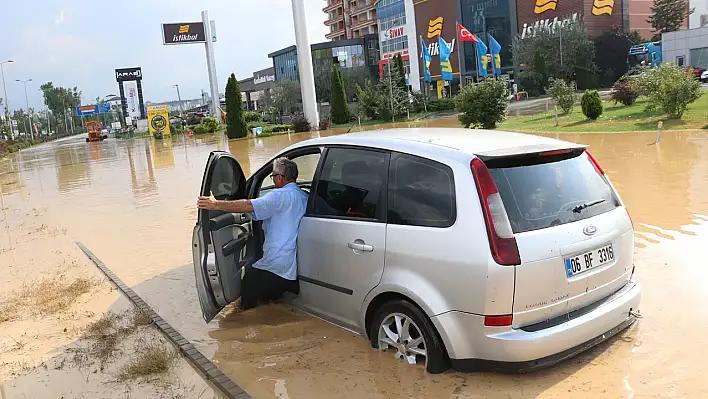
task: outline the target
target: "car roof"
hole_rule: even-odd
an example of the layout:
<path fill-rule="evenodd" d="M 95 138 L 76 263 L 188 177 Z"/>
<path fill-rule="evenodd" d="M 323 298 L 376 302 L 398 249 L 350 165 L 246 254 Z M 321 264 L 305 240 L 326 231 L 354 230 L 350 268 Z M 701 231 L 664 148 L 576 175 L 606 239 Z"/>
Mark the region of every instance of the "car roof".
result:
<path fill-rule="evenodd" d="M 402 128 L 398 129 L 373 130 L 312 139 L 299 143 L 298 147 L 308 145 L 355 145 L 379 148 L 405 152 L 412 149 L 416 149 L 420 152 L 426 152 L 426 148 L 439 150 L 444 149 L 450 150 L 484 158 L 489 158 L 574 148 L 585 148 L 586 146 L 566 141 L 535 135 L 494 130 L 455 128 Z"/>

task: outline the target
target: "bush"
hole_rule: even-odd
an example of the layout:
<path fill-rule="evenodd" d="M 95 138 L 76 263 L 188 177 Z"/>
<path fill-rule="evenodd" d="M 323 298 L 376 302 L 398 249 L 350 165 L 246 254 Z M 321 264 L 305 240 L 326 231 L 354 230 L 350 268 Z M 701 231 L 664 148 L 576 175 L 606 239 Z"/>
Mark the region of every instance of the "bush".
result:
<path fill-rule="evenodd" d="M 587 88 L 581 100 L 581 105 L 583 113 L 586 117 L 592 120 L 596 120 L 601 115 L 603 111 L 603 107 L 601 98 L 596 90 L 587 90 Z"/>
<path fill-rule="evenodd" d="M 377 118 L 380 99 L 379 100 L 380 95 L 375 86 L 369 81 L 367 81 L 364 90 L 357 84 L 357 96 L 358 100 L 357 105 L 357 114 L 373 120 Z"/>
<path fill-rule="evenodd" d="M 529 97 L 537 97 L 544 94 L 544 77 L 542 74 L 531 71 L 525 71 L 520 73 L 519 82 L 522 90 L 527 92 Z"/>
<path fill-rule="evenodd" d="M 442 99 L 433 100 L 428 103 L 428 111 L 432 111 L 435 112 L 440 111 L 455 110 L 455 98 L 444 98 Z"/>
<path fill-rule="evenodd" d="M 247 123 L 254 122 L 260 122 L 263 120 L 262 116 L 259 112 L 251 111 L 247 111 L 243 113 L 244 119 Z"/>
<path fill-rule="evenodd" d="M 636 91 L 632 82 L 628 80 L 620 80 L 614 84 L 612 90 L 611 94 L 611 98 L 616 104 L 619 102 L 626 106 L 629 106 L 633 104 L 639 96 L 639 93 Z"/>
<path fill-rule="evenodd" d="M 207 133 L 212 133 L 216 131 L 218 129 L 219 125 L 219 121 L 214 117 L 205 117 L 197 128 L 202 125 L 202 129 Z"/>
<path fill-rule="evenodd" d="M 312 127 L 309 121 L 302 114 L 298 114 L 293 117 L 291 121 L 295 132 L 307 132 L 312 130 Z"/>
<path fill-rule="evenodd" d="M 455 98 L 456 110 L 463 113 L 459 116 L 459 120 L 467 127 L 481 127 L 487 129 L 495 128 L 498 123 L 504 120 L 507 112 L 509 91 L 507 82 L 501 80 L 489 78 L 477 84 L 471 84 L 464 87 L 459 95 Z"/>
<path fill-rule="evenodd" d="M 197 124 L 194 129 L 194 133 L 199 134 L 201 134 L 208 133 L 204 125 L 202 124 Z"/>
<path fill-rule="evenodd" d="M 331 118 L 325 115 L 320 117 L 319 125 L 318 129 L 321 130 L 326 130 L 330 128 L 332 120 L 331 122 Z"/>
<path fill-rule="evenodd" d="M 676 119 L 680 119 L 686 111 L 689 104 L 697 100 L 700 96 L 700 82 L 696 80 L 691 70 L 685 70 L 672 63 L 662 63 L 658 68 L 647 69 L 632 82 L 633 87 L 637 90 L 640 95 L 648 97 L 648 109 L 656 109 L 668 115 L 669 118 Z"/>
<path fill-rule="evenodd" d="M 201 119 L 198 117 L 191 117 L 186 120 L 187 125 L 195 126 L 201 123 Z"/>
<path fill-rule="evenodd" d="M 555 105 L 561 109 L 563 114 L 567 114 L 571 112 L 574 106 L 576 100 L 575 87 L 574 83 L 568 83 L 562 79 L 551 79 L 550 87 L 547 90 L 550 94 Z"/>
<path fill-rule="evenodd" d="M 423 93 L 419 92 L 412 93 L 413 99 L 412 108 L 413 106 L 413 112 L 417 113 L 424 112 L 427 108 L 428 112 L 430 109 L 426 107 L 429 105 L 429 99 Z"/>

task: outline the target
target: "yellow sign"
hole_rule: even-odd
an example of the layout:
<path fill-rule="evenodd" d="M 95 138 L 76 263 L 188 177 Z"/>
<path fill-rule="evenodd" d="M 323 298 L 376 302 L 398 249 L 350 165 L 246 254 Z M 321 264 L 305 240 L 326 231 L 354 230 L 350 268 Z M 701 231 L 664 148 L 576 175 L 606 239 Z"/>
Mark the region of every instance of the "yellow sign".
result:
<path fill-rule="evenodd" d="M 597 16 L 603 14 L 612 15 L 613 8 L 614 4 L 614 0 L 594 0 L 591 12 L 592 14 Z"/>
<path fill-rule="evenodd" d="M 437 18 L 429 21 L 428 31 L 427 36 L 430 39 L 436 36 L 440 36 L 442 34 L 443 24 L 443 17 L 439 17 Z"/>
<path fill-rule="evenodd" d="M 536 14 L 540 14 L 546 11 L 552 10 L 556 10 L 557 4 L 559 0 L 536 0 L 535 4 L 534 13 Z"/>
<path fill-rule="evenodd" d="M 438 99 L 442 99 L 443 97 L 444 81 L 440 80 L 438 80 L 437 82 L 436 80 L 437 88 L 437 93 Z"/>
<path fill-rule="evenodd" d="M 155 133 L 162 133 L 162 135 L 170 135 L 169 115 L 168 108 L 167 104 L 161 104 L 159 105 L 151 105 L 147 106 L 149 130 L 150 136 L 154 136 Z"/>
<path fill-rule="evenodd" d="M 178 33 L 182 34 L 190 32 L 189 31 L 190 25 L 180 25 Z"/>

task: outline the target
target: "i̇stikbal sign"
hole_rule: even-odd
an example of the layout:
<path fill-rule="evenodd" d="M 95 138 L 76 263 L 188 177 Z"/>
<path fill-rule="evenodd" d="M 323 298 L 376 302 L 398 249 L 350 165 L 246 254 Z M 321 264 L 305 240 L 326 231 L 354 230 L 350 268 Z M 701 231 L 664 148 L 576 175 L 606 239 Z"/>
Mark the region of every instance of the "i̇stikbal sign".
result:
<path fill-rule="evenodd" d="M 557 17 L 540 20 L 530 23 L 524 23 L 522 27 L 521 36 L 522 39 L 526 37 L 533 37 L 538 33 L 544 31 L 553 31 L 557 27 L 577 23 L 579 17 L 579 13 L 573 13 L 567 17 L 560 19 Z"/>

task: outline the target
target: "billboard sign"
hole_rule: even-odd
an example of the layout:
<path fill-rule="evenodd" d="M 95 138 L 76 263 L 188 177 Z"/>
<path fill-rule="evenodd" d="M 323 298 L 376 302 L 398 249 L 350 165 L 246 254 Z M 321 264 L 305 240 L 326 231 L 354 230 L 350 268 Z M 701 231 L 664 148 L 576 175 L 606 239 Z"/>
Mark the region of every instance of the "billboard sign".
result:
<path fill-rule="evenodd" d="M 78 106 L 76 108 L 76 116 L 83 116 L 99 114 L 104 113 L 111 113 L 111 106 L 107 102 L 102 104 L 98 104 Z"/>
<path fill-rule="evenodd" d="M 156 133 L 161 133 L 164 135 L 169 135 L 170 131 L 168 105 L 164 104 L 160 104 L 156 105 L 151 105 L 147 106 L 148 120 L 148 125 L 150 136 L 152 136 Z"/>
<path fill-rule="evenodd" d="M 457 32 L 456 21 L 457 20 L 456 11 L 457 7 L 456 0 L 434 0 L 420 1 L 416 0 L 414 4 L 416 31 L 421 35 L 426 46 L 433 59 L 430 68 L 430 73 L 433 80 L 438 80 L 441 74 L 439 57 L 440 53 L 439 42 L 439 36 L 447 43 L 451 50 L 451 54 L 449 60 L 453 70 L 453 74 L 459 74 L 459 67 L 457 46 L 456 39 Z M 424 70 L 422 62 L 422 56 L 418 59 L 421 78 Z M 420 52 L 422 55 L 422 48 Z"/>
<path fill-rule="evenodd" d="M 203 22 L 185 22 L 183 23 L 168 23 L 162 24 L 163 42 L 164 45 L 192 44 L 193 43 L 206 43 L 205 30 Z M 215 42 L 215 37 L 211 39 Z"/>
<path fill-rule="evenodd" d="M 117 82 L 130 81 L 142 79 L 142 73 L 140 67 L 134 67 L 132 68 L 125 68 L 115 69 L 116 79 Z"/>
<path fill-rule="evenodd" d="M 575 23 L 582 21 L 591 36 L 610 30 L 613 26 L 622 25 L 622 2 L 615 0 L 528 0 L 528 1 L 516 1 L 518 31 L 522 38 L 534 35 L 540 31 L 551 31 L 557 26 Z"/>

